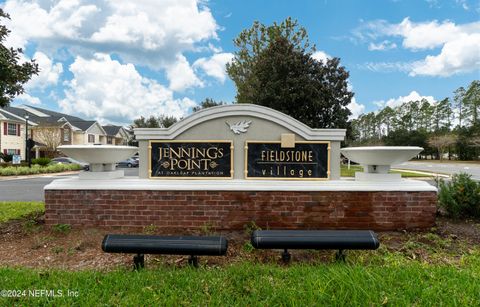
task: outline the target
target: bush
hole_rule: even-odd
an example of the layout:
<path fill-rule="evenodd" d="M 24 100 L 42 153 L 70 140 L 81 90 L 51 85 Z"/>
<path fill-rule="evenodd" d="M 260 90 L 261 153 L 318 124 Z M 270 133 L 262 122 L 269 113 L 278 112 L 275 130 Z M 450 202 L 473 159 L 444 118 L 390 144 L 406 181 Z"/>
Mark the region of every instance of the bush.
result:
<path fill-rule="evenodd" d="M 23 166 L 18 167 L 10 166 L 11 167 L 0 168 L 0 176 L 9 176 L 28 175 L 33 174 L 54 173 L 68 171 L 78 170 L 82 169 L 82 166 L 75 164 L 57 164 L 53 165 L 43 166 L 33 164 L 31 168 L 27 167 L 21 167 Z"/>
<path fill-rule="evenodd" d="M 33 164 L 37 164 L 41 166 L 45 166 L 49 164 L 51 161 L 51 159 L 47 158 L 38 158 L 36 159 L 32 159 L 31 163 Z"/>
<path fill-rule="evenodd" d="M 439 202 L 440 206 L 445 209 L 448 214 L 455 218 L 464 217 L 471 217 L 480 218 L 480 183 L 471 179 L 471 175 L 463 173 L 453 175 L 451 182 L 447 183 L 440 181 Z"/>
<path fill-rule="evenodd" d="M 8 154 L 0 153 L 0 159 L 1 159 L 5 162 L 11 162 L 13 158 L 13 155 Z"/>

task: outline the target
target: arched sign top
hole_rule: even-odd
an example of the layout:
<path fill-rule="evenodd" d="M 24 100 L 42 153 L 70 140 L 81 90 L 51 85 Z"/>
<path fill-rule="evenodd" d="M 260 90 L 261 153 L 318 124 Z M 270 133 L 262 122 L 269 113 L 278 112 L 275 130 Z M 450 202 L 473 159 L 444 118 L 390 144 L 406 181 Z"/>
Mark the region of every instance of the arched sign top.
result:
<path fill-rule="evenodd" d="M 266 107 L 253 104 L 232 104 L 213 107 L 198 111 L 176 123 L 168 128 L 135 128 L 134 132 L 137 140 L 150 140 L 155 139 L 172 140 L 186 131 L 202 123 L 224 117 L 246 117 L 259 118 L 280 125 L 307 140 L 343 141 L 346 133 L 346 129 L 313 129 L 299 121 L 279 111 Z M 246 130 L 248 127 L 248 121 L 245 126 Z"/>

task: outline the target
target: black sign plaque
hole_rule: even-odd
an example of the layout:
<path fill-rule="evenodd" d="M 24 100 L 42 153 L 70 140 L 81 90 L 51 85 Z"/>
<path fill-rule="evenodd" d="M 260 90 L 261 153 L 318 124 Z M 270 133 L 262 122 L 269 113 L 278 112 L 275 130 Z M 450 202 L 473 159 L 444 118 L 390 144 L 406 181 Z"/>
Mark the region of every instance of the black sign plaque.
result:
<path fill-rule="evenodd" d="M 233 178 L 233 145 L 231 141 L 150 141 L 150 178 L 161 178 L 180 179 L 184 178 L 211 179 L 215 179 L 220 178 L 225 179 L 229 179 Z"/>
<path fill-rule="evenodd" d="M 283 179 L 312 180 L 322 180 L 329 179 L 329 153 L 330 142 L 296 142 L 294 148 L 282 148 L 280 142 L 246 142 L 246 175 L 246 179 Z"/>

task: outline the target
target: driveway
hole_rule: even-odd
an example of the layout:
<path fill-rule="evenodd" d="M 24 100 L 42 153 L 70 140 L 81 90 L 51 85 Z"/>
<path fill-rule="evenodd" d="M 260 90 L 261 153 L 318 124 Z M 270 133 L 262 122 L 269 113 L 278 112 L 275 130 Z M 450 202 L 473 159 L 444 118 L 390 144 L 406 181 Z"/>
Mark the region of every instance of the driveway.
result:
<path fill-rule="evenodd" d="M 479 180 L 480 182 L 480 163 L 471 163 L 451 162 L 445 161 L 440 163 L 439 161 L 410 161 L 397 165 L 392 166 L 392 168 L 406 169 L 413 170 L 433 172 L 437 173 L 441 173 L 451 175 L 462 172 L 467 173 L 472 175 L 472 179 Z"/>

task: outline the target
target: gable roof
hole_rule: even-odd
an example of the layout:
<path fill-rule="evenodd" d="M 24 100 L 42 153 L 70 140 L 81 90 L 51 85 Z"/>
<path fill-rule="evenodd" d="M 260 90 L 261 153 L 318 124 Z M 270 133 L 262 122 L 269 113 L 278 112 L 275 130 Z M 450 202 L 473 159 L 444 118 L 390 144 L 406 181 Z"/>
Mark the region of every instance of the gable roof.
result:
<path fill-rule="evenodd" d="M 102 126 L 102 127 L 105 131 L 108 136 L 116 136 L 122 127 L 121 126 L 107 125 L 106 126 Z"/>
<path fill-rule="evenodd" d="M 0 108 L 0 119 L 19 122 L 23 122 L 25 121 L 22 117 L 16 116 L 18 115 L 12 114 L 12 113 Z"/>
<path fill-rule="evenodd" d="M 73 126 L 78 128 L 84 131 L 88 130 L 90 127 L 96 123 L 96 121 L 90 121 L 83 120 L 79 121 L 69 121 Z"/>
<path fill-rule="evenodd" d="M 28 114 L 29 116 L 29 122 L 43 126 L 63 126 L 67 120 L 73 127 L 85 131 L 93 125 L 97 121 L 88 120 L 84 120 L 81 118 L 41 108 L 25 105 L 17 107 L 11 107 L 11 106 L 3 108 L 3 110 L 12 114 L 18 117 L 24 123 L 24 116 Z"/>

